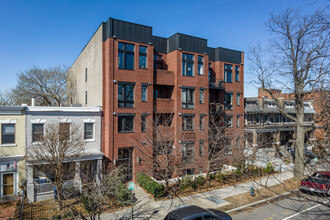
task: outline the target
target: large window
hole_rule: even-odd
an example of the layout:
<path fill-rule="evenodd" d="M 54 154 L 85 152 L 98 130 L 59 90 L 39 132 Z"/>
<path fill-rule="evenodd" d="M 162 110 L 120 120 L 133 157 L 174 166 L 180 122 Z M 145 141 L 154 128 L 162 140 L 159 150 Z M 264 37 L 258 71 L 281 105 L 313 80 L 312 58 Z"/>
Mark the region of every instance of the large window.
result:
<path fill-rule="evenodd" d="M 199 103 L 202 104 L 204 103 L 204 89 L 199 89 Z"/>
<path fill-rule="evenodd" d="M 118 118 L 118 132 L 121 133 L 130 132 L 134 132 L 134 115 L 119 115 Z"/>
<path fill-rule="evenodd" d="M 182 117 L 182 130 L 185 131 L 193 131 L 194 129 L 194 115 L 185 115 L 183 116 Z"/>
<path fill-rule="evenodd" d="M 204 74 L 203 69 L 203 56 L 198 56 L 198 73 L 199 75 L 203 75 Z"/>
<path fill-rule="evenodd" d="M 194 162 L 194 142 L 187 142 L 183 144 L 182 149 L 182 159 L 184 164 Z"/>
<path fill-rule="evenodd" d="M 233 93 L 229 92 L 227 93 L 226 91 L 225 96 L 225 101 L 224 99 L 225 105 L 225 110 L 232 110 L 233 108 Z"/>
<path fill-rule="evenodd" d="M 90 139 L 88 140 L 94 139 L 94 123 L 84 123 L 84 139 L 86 140 Z"/>
<path fill-rule="evenodd" d="M 133 108 L 134 106 L 134 84 L 132 83 L 119 83 L 118 86 L 118 107 L 121 108 Z"/>
<path fill-rule="evenodd" d="M 60 123 L 59 125 L 60 137 L 60 141 L 69 140 L 70 138 L 70 130 L 71 124 L 69 123 Z"/>
<path fill-rule="evenodd" d="M 240 126 L 240 116 L 237 116 L 237 123 L 236 124 L 238 129 Z"/>
<path fill-rule="evenodd" d="M 15 144 L 15 124 L 2 124 L 2 140 L 1 144 Z"/>
<path fill-rule="evenodd" d="M 235 81 L 238 82 L 240 81 L 239 76 L 240 67 L 239 66 L 235 66 Z"/>
<path fill-rule="evenodd" d="M 194 108 L 194 89 L 192 89 L 182 88 L 182 107 L 183 109 L 187 109 L 187 108 L 189 109 Z"/>
<path fill-rule="evenodd" d="M 87 77 L 88 71 L 87 73 L 87 68 L 85 68 L 85 82 L 87 82 Z"/>
<path fill-rule="evenodd" d="M 132 44 L 128 44 L 120 42 L 118 44 L 118 59 L 119 69 L 125 69 L 134 70 L 134 45 Z"/>
<path fill-rule="evenodd" d="M 139 46 L 139 67 L 142 68 L 147 68 L 147 47 L 145 46 Z"/>
<path fill-rule="evenodd" d="M 142 102 L 146 102 L 147 100 L 147 85 L 143 84 L 141 86 L 141 100 Z"/>
<path fill-rule="evenodd" d="M 232 83 L 232 65 L 226 64 L 224 66 L 224 81 L 227 82 Z"/>
<path fill-rule="evenodd" d="M 162 55 L 156 54 L 154 54 L 154 69 L 163 69 L 163 66 Z"/>
<path fill-rule="evenodd" d="M 190 54 L 182 53 L 182 75 L 185 76 L 194 76 L 194 55 Z"/>
<path fill-rule="evenodd" d="M 42 140 L 44 136 L 44 124 L 32 124 L 32 142 L 37 142 L 42 141 Z"/>

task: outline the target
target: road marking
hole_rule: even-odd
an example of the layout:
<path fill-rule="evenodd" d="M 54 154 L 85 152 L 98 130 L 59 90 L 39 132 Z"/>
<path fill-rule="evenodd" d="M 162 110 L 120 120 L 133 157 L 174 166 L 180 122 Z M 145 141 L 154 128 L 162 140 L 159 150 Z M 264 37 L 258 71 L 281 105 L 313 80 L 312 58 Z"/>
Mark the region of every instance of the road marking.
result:
<path fill-rule="evenodd" d="M 305 212 L 306 212 L 317 207 L 321 206 L 323 204 L 320 204 L 313 206 L 306 209 L 301 212 L 299 212 L 286 218 L 282 219 L 283 220 L 287 220 L 299 215 L 304 213 Z M 322 203 L 326 203 L 329 201 L 326 201 Z"/>

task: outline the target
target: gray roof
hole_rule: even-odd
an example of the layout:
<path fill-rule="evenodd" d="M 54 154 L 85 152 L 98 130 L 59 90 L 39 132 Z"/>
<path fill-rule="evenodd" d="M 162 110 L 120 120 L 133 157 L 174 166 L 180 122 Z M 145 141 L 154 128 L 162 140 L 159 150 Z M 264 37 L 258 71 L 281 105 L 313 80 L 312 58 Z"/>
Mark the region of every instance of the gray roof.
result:
<path fill-rule="evenodd" d="M 26 106 L 0 106 L 0 115 L 15 114 L 23 114 L 23 110 L 24 112 L 26 108 Z"/>
<path fill-rule="evenodd" d="M 245 102 L 256 102 L 256 105 L 250 105 L 248 106 L 246 105 L 244 110 L 246 114 L 247 113 L 265 113 L 263 114 L 272 113 L 280 113 L 278 106 L 269 106 L 268 103 L 272 103 L 276 104 L 276 101 L 271 99 L 266 99 L 263 106 L 261 106 L 260 99 L 256 98 L 247 98 L 246 97 Z M 304 102 L 304 104 L 308 104 L 310 106 L 306 107 L 305 105 L 304 109 L 304 113 L 307 114 L 313 114 L 317 113 L 310 104 L 310 102 Z M 285 106 L 284 109 L 285 112 L 291 114 L 295 114 L 295 112 L 296 112 L 294 107 L 289 107 Z M 284 100 L 284 103 L 293 103 L 294 105 L 294 101 L 290 100 Z"/>

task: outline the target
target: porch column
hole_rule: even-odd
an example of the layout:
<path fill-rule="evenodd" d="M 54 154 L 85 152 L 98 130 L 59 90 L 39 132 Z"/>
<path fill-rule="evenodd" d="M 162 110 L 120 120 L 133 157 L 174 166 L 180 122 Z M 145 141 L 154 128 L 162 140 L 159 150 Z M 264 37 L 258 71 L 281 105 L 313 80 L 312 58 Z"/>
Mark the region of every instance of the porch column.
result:
<path fill-rule="evenodd" d="M 28 165 L 27 166 L 27 196 L 28 202 L 35 202 L 35 189 L 33 181 L 33 170 L 32 166 Z"/>
<path fill-rule="evenodd" d="M 80 162 L 78 161 L 79 162 L 75 162 L 75 171 L 74 182 L 74 186 L 80 190 L 81 192 L 82 188 L 81 180 L 80 171 Z"/>
<path fill-rule="evenodd" d="M 98 185 L 99 185 L 102 178 L 102 159 L 98 159 L 97 162 L 97 168 L 96 181 Z"/>
<path fill-rule="evenodd" d="M 255 159 L 256 159 L 256 154 L 258 145 L 257 140 L 258 140 L 258 136 L 256 132 L 256 131 L 253 132 L 253 136 L 252 149 L 253 149 L 252 152 L 252 158 Z"/>

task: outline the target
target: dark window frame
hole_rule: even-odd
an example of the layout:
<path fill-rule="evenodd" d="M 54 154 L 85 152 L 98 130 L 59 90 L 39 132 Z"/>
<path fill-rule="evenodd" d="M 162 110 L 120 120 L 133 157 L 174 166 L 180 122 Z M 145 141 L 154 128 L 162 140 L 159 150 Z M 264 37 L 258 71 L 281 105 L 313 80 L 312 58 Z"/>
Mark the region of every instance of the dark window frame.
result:
<path fill-rule="evenodd" d="M 199 157 L 203 157 L 204 155 L 204 143 L 205 141 L 204 140 L 200 140 L 199 143 Z"/>
<path fill-rule="evenodd" d="M 239 66 L 235 66 L 235 80 L 236 82 L 240 82 L 240 78 L 239 80 L 240 74 L 240 67 Z"/>
<path fill-rule="evenodd" d="M 233 92 L 225 92 L 224 102 L 225 104 L 225 110 L 233 110 Z M 227 95 L 231 95 L 230 104 L 228 99 L 227 101 L 227 99 L 228 96 Z"/>
<path fill-rule="evenodd" d="M 204 56 L 202 56 L 198 55 L 198 75 L 204 75 Z M 200 59 L 199 58 L 201 58 L 201 62 Z"/>
<path fill-rule="evenodd" d="M 86 71 L 88 71 L 86 67 L 85 69 L 85 82 L 87 82 L 88 76 L 87 74 L 89 73 Z"/>
<path fill-rule="evenodd" d="M 194 114 L 185 114 L 187 115 L 182 115 L 182 131 L 194 131 Z M 191 120 L 191 122 L 187 121 L 187 119 Z"/>
<path fill-rule="evenodd" d="M 153 61 L 154 65 L 153 68 L 156 69 L 161 69 L 165 68 L 163 66 L 163 56 L 159 54 L 154 54 L 153 57 Z"/>
<path fill-rule="evenodd" d="M 135 131 L 134 127 L 135 115 L 133 114 L 122 114 L 124 115 L 119 114 L 118 117 L 118 133 L 134 133 Z M 130 126 L 127 126 L 128 122 L 129 124 L 128 120 L 132 120 Z"/>
<path fill-rule="evenodd" d="M 148 114 L 141 114 L 141 131 L 142 133 L 146 133 L 147 131 L 147 118 Z"/>
<path fill-rule="evenodd" d="M 139 68 L 142 69 L 146 69 L 148 68 L 147 55 L 148 48 L 147 46 L 139 45 Z M 144 57 L 145 61 L 145 66 L 141 65 L 141 61 L 140 58 L 143 57 Z M 146 50 L 146 52 L 141 52 L 141 48 L 145 48 Z"/>
<path fill-rule="evenodd" d="M 141 101 L 143 102 L 147 102 L 148 100 L 147 92 L 148 90 L 148 85 L 146 84 L 141 84 Z M 145 99 L 143 98 L 144 96 L 143 95 L 145 92 Z M 145 90 L 142 89 L 146 88 L 145 89 Z"/>
<path fill-rule="evenodd" d="M 236 97 L 236 105 L 239 106 L 240 106 L 240 92 L 237 92 Z"/>
<path fill-rule="evenodd" d="M 194 93 L 195 89 L 191 88 L 182 88 L 182 109 L 193 109 L 194 107 Z M 191 96 L 191 100 L 188 100 L 189 94 L 188 96 L 188 92 L 192 93 L 190 94 Z M 185 103 L 183 100 L 184 94 L 185 92 L 185 101 L 186 99 Z"/>
<path fill-rule="evenodd" d="M 84 125 L 84 140 L 92 140 L 96 139 L 94 137 L 94 123 L 92 122 L 85 122 Z M 92 129 L 91 131 L 86 129 L 86 125 L 92 125 Z M 93 137 L 90 138 L 89 134 L 86 133 L 91 132 L 91 136 Z"/>
<path fill-rule="evenodd" d="M 204 102 L 204 91 L 205 89 L 204 88 L 200 88 L 199 91 L 199 104 L 204 104 L 205 100 Z"/>
<path fill-rule="evenodd" d="M 233 83 L 232 70 L 232 66 L 234 65 L 228 64 L 224 64 L 224 82 L 229 83 Z M 230 77 L 227 76 L 231 75 L 230 76 Z"/>
<path fill-rule="evenodd" d="M 118 108 L 134 108 L 135 105 L 134 104 L 135 97 L 134 96 L 135 83 L 131 83 L 119 82 L 118 85 L 118 99 L 117 97 L 118 103 Z M 134 88 L 132 89 L 133 93 L 132 95 L 133 99 L 131 100 L 127 100 L 128 95 L 126 93 L 128 92 L 127 89 L 128 86 L 132 86 Z M 120 87 L 122 86 L 123 88 L 123 100 L 119 100 Z M 123 104 L 123 106 L 120 105 Z"/>
<path fill-rule="evenodd" d="M 186 53 L 182 53 L 182 76 L 188 76 L 193 77 L 194 75 L 194 60 L 195 56 L 192 54 Z M 192 64 L 192 68 L 191 75 L 188 75 L 188 64 Z M 192 59 L 189 59 L 189 56 L 192 56 Z"/>
<path fill-rule="evenodd" d="M 121 42 L 118 42 L 118 69 L 133 70 L 135 69 L 135 45 L 133 44 Z M 128 68 L 127 61 L 127 55 L 133 55 L 133 62 L 132 69 L 130 68 Z M 119 54 L 122 53 L 123 55 L 123 67 L 120 66 L 119 57 L 120 57 Z M 133 45 L 133 51 L 129 50 L 127 50 L 127 45 Z M 125 49 L 120 49 L 119 46 L 121 44 L 123 44 L 123 48 Z"/>
<path fill-rule="evenodd" d="M 43 139 L 44 135 L 44 123 L 33 123 L 32 126 L 32 140 L 33 144 L 35 142 L 39 142 Z M 35 126 L 42 126 L 42 132 L 38 131 L 37 132 Z"/>
<path fill-rule="evenodd" d="M 194 149 L 195 151 L 194 141 L 189 141 L 182 144 L 182 160 L 183 164 L 186 164 L 194 162 L 195 160 Z"/>
<path fill-rule="evenodd" d="M 1 143 L 2 145 L 11 144 L 16 144 L 16 124 L 10 123 L 5 123 L 1 124 Z M 4 126 L 13 126 L 14 128 L 14 132 L 9 134 L 4 134 Z M 13 139 L 13 142 L 4 142 L 5 138 L 4 139 L 4 135 L 7 136 L 14 136 L 10 139 Z"/>

